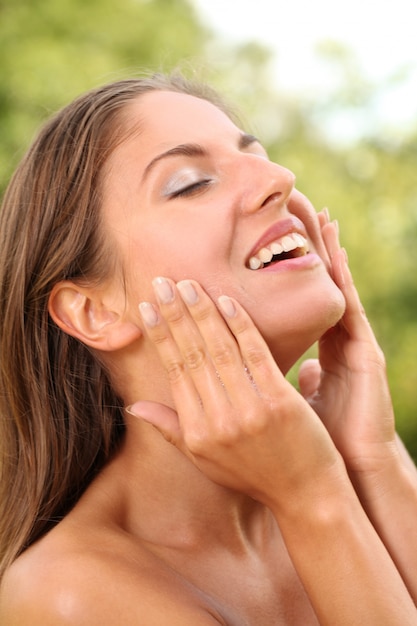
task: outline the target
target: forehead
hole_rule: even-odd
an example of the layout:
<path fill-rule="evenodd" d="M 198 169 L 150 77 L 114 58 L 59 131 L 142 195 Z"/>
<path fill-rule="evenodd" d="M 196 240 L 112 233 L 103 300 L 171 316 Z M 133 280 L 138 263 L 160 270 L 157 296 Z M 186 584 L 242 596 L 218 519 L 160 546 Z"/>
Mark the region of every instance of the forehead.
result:
<path fill-rule="evenodd" d="M 235 137 L 240 131 L 228 116 L 216 106 L 209 101 L 187 94 L 165 91 L 153 91 L 145 94 L 128 105 L 126 112 L 130 123 L 137 127 L 142 137 L 154 141 L 156 146 L 161 148 L 164 144 L 181 143 L 186 141 L 188 137 L 198 140 L 199 134 L 203 137 L 212 136 L 219 133 Z"/>

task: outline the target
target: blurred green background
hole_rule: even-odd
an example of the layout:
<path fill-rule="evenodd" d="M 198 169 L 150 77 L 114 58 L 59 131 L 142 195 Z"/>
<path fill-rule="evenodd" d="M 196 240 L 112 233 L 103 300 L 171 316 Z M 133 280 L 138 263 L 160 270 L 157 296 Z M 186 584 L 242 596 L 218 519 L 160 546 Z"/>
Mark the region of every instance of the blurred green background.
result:
<path fill-rule="evenodd" d="M 144 69 L 168 70 L 179 65 L 185 73 L 197 75 L 213 84 L 233 103 L 237 103 L 250 129 L 258 135 L 269 150 L 271 158 L 296 171 L 298 188 L 311 199 L 318 209 L 327 206 L 340 225 L 342 242 L 348 250 L 352 270 L 377 337 L 387 356 L 389 376 L 397 418 L 398 429 L 413 455 L 417 459 L 417 273 L 417 122 L 399 137 L 392 133 L 364 134 L 349 142 L 340 142 L 329 131 L 328 119 L 336 123 L 371 106 L 375 90 L 390 89 L 390 84 L 371 85 L 350 51 L 336 42 L 326 42 L 318 51 L 324 64 L 330 64 L 339 78 L 333 92 L 315 100 L 291 97 L 274 89 L 271 77 L 271 50 L 255 41 L 228 44 L 206 25 L 192 0 L 59 0 L 0 0 L 0 192 L 42 121 L 81 92 L 105 82 L 139 73 Z"/>

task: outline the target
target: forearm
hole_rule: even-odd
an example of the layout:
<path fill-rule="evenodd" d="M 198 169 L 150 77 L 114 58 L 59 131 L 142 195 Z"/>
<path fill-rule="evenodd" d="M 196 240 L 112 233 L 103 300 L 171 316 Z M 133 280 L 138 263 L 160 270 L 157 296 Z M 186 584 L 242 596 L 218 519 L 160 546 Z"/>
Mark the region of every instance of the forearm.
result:
<path fill-rule="evenodd" d="M 399 441 L 399 455 L 393 459 L 378 471 L 357 473 L 351 476 L 361 502 L 368 516 L 396 565 L 415 603 L 417 604 L 417 473 L 415 467 Z"/>
<path fill-rule="evenodd" d="M 322 626 L 350 626 L 354 624 L 365 624 L 369 626 L 405 626 L 417 624 L 417 611 L 396 567 L 362 508 L 348 479 L 344 481 L 336 481 L 331 489 L 321 488 L 319 492 L 307 494 L 305 498 L 298 498 L 284 511 L 280 508 L 273 510 L 284 538 L 290 556 Z"/>

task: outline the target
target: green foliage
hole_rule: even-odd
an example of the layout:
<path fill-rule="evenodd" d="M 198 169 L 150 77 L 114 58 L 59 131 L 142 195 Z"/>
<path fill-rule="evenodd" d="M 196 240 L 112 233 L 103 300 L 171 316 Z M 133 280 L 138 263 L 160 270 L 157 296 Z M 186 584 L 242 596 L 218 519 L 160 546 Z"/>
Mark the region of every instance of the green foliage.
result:
<path fill-rule="evenodd" d="M 400 432 L 417 459 L 417 422 L 415 415 L 417 380 L 417 282 L 415 269 L 417 265 L 417 128 L 398 139 L 389 132 L 368 133 L 362 121 L 371 119 L 375 97 L 386 85 L 373 85 L 361 74 L 359 62 L 349 50 L 333 42 L 323 42 L 318 52 L 334 76 L 332 91 L 315 100 L 306 97 L 301 100 L 276 93 L 271 85 L 270 50 L 253 41 L 237 46 L 220 40 L 202 24 L 190 0 L 55 0 L 0 0 L 0 190 L 43 119 L 86 89 L 120 77 L 140 73 L 142 69 L 167 70 L 179 64 L 189 72 L 194 68 L 222 91 L 229 100 L 238 104 L 250 127 L 266 144 L 272 158 L 297 173 L 297 186 L 320 208 L 328 206 L 333 217 L 339 219 L 342 241 L 348 250 L 352 269 L 366 309 L 387 356 L 388 368 Z M 350 138 L 346 121 L 348 117 L 357 121 L 363 132 L 359 139 Z M 400 70 L 391 81 L 401 81 Z"/>
<path fill-rule="evenodd" d="M 110 0 L 27 0 L 0 0 L 0 115 L 2 131 L 0 151 L 0 187 L 3 187 L 23 149 L 28 143 L 41 120 L 85 90 L 111 80 L 136 73 L 143 69 L 167 70 L 188 59 L 190 64 L 199 65 L 198 54 L 210 34 L 198 19 L 188 0 L 120 0 L 116 3 Z"/>
<path fill-rule="evenodd" d="M 328 98 L 321 108 L 317 104 L 309 109 L 303 104 L 292 104 L 285 116 L 287 124 L 278 137 L 274 137 L 269 148 L 271 157 L 297 173 L 297 187 L 310 198 L 318 209 L 327 206 L 333 218 L 337 218 L 340 225 L 342 244 L 348 249 L 351 268 L 365 308 L 386 357 L 398 428 L 413 455 L 417 460 L 417 421 L 416 417 L 417 363 L 417 192 L 417 132 L 411 128 L 408 136 L 398 137 L 395 142 L 391 133 L 371 134 L 338 147 L 333 137 L 329 138 L 322 126 L 329 111 L 345 111 L 348 106 L 366 108 L 372 100 L 369 95 L 367 82 L 360 76 L 352 74 L 353 100 L 347 96 L 347 87 Z M 362 96 L 360 85 L 364 85 Z"/>

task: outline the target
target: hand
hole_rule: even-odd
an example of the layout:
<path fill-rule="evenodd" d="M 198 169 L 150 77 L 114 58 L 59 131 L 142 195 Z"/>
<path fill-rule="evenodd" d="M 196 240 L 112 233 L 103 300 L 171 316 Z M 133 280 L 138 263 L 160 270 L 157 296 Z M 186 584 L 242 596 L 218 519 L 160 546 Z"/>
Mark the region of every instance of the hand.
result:
<path fill-rule="evenodd" d="M 266 344 L 249 317 L 237 302 L 225 296 L 218 299 L 219 310 L 195 281 L 182 281 L 176 286 L 171 280 L 159 278 L 154 281 L 158 304 L 142 303 L 140 309 L 148 337 L 155 347 L 164 366 L 170 383 L 176 411 L 155 403 L 137 402 L 129 410 L 155 426 L 167 440 L 178 448 L 214 482 L 245 493 L 276 508 L 296 499 L 301 507 L 300 494 L 312 494 L 319 489 L 325 489 L 325 476 L 338 476 L 345 471 L 339 455 L 321 421 L 305 400 L 286 380 L 277 366 Z"/>
<path fill-rule="evenodd" d="M 394 417 L 387 380 L 384 356 L 376 340 L 359 299 L 348 265 L 346 252 L 339 246 L 337 225 L 328 221 L 327 214 L 324 212 L 318 215 L 322 226 L 322 235 L 331 260 L 333 278 L 343 293 L 346 301 L 346 311 L 340 323 L 324 335 L 319 343 L 319 361 L 306 361 L 300 369 L 299 380 L 301 392 L 321 418 L 342 455 L 349 470 L 354 471 L 378 470 L 386 460 L 396 457 L 398 453 L 395 437 Z"/>
<path fill-rule="evenodd" d="M 352 488 L 343 462 L 323 423 L 307 402 L 283 377 L 265 343 L 249 317 L 236 301 L 224 296 L 218 302 L 221 313 L 196 282 L 184 280 L 176 286 L 169 280 L 158 278 L 155 282 L 159 304 L 142 303 L 140 307 L 148 338 L 157 351 L 169 379 L 176 411 L 157 403 L 137 402 L 129 410 L 155 426 L 167 440 L 178 448 L 211 480 L 225 487 L 245 493 L 268 506 L 278 523 L 289 555 L 321 624 L 358 624 L 364 616 L 368 624 L 415 624 L 415 608 L 400 576 Z M 341 370 L 341 379 L 349 370 L 349 358 L 355 357 L 356 343 L 347 333 L 347 355 L 343 353 L 344 342 L 330 346 L 323 363 Z M 354 386 L 361 390 L 361 374 L 352 373 Z M 323 393 L 334 393 L 330 385 L 324 384 Z M 339 349 L 347 362 L 338 363 Z M 340 434 L 349 431 L 350 426 L 342 426 Z M 349 409 L 349 396 L 342 398 Z M 348 350 L 353 341 L 353 357 Z M 342 380 L 342 391 L 349 386 Z M 337 422 L 332 430 L 337 434 Z"/>

